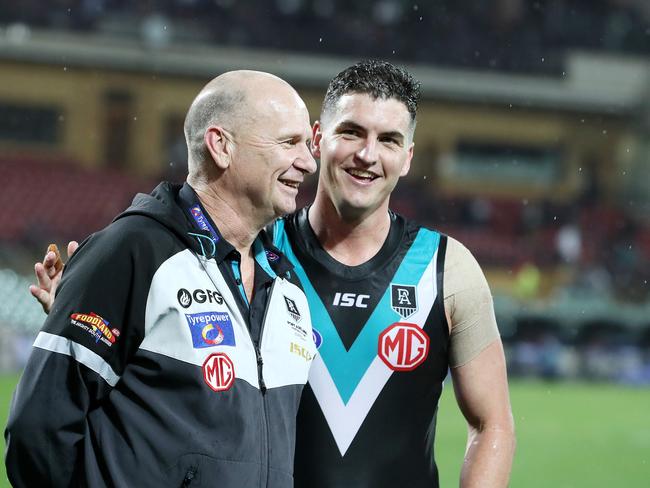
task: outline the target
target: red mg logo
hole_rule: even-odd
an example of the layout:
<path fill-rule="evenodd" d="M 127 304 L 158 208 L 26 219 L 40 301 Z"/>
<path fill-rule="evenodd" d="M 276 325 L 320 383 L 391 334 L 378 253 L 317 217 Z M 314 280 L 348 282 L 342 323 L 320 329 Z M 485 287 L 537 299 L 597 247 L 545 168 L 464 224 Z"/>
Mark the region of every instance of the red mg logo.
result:
<path fill-rule="evenodd" d="M 426 359 L 429 349 L 430 340 L 426 333 L 419 327 L 415 324 L 398 322 L 390 326 L 381 333 L 379 337 L 379 356 L 388 367 L 395 371 L 410 371 L 416 368 Z"/>
<path fill-rule="evenodd" d="M 203 365 L 203 374 L 205 382 L 216 392 L 223 391 L 230 389 L 234 381 L 235 375 L 234 366 L 230 358 L 225 353 L 212 353 L 205 361 Z"/>

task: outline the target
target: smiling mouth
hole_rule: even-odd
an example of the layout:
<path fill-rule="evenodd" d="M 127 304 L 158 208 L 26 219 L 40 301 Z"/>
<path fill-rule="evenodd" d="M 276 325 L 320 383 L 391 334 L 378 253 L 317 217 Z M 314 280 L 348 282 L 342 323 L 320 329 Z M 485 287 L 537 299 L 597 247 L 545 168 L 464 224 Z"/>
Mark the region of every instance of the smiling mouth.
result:
<path fill-rule="evenodd" d="M 348 168 L 344 171 L 357 180 L 366 181 L 370 182 L 374 180 L 379 177 L 379 176 L 371 172 L 365 170 L 354 168 Z"/>
<path fill-rule="evenodd" d="M 278 181 L 284 185 L 297 190 L 299 188 L 300 182 L 292 180 L 280 179 Z"/>

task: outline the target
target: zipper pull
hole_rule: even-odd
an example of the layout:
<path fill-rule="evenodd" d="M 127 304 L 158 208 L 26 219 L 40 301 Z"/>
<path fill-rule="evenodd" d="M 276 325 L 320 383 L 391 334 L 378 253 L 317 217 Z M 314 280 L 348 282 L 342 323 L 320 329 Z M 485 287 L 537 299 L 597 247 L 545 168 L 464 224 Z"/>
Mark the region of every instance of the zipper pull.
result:
<path fill-rule="evenodd" d="M 255 349 L 258 368 L 258 375 L 261 393 L 263 394 L 266 392 L 266 386 L 262 375 L 263 365 L 263 361 L 259 347 L 256 344 Z"/>

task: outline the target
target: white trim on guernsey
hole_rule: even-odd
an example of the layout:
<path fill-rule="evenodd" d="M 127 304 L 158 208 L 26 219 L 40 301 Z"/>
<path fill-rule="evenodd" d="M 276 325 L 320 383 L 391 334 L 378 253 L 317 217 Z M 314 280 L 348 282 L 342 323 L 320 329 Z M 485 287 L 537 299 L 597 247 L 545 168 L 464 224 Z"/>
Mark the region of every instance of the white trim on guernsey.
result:
<path fill-rule="evenodd" d="M 344 403 L 334 382 L 322 358 L 318 355 L 313 361 L 309 376 L 309 383 L 322 410 L 341 455 L 344 456 L 377 398 L 390 377 L 394 373 L 379 357 L 375 357 L 364 374 L 347 404 Z M 423 329 L 426 320 L 432 309 L 437 295 L 436 266 L 438 252 L 436 251 L 431 261 L 425 270 L 417 286 L 418 311 L 407 320 Z M 408 374 L 408 372 L 400 372 L 399 374 Z"/>
<path fill-rule="evenodd" d="M 109 364 L 100 356 L 84 346 L 63 337 L 45 332 L 39 332 L 33 346 L 53 352 L 70 356 L 99 375 L 111 386 L 115 386 L 120 378 L 113 370 Z"/>

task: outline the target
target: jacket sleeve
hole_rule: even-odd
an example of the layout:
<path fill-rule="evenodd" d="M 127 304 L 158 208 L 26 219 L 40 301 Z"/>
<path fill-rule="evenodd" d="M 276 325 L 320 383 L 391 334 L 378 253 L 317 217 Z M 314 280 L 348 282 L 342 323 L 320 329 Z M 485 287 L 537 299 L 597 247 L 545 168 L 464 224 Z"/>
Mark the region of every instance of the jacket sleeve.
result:
<path fill-rule="evenodd" d="M 150 281 L 146 269 L 133 270 L 144 252 L 138 236 L 118 221 L 85 241 L 68 263 L 51 312 L 37 337 L 30 357 L 13 397 L 5 437 L 7 447 L 5 459 L 8 477 L 13 486 L 69 486 L 83 483 L 83 455 L 88 413 L 98 406 L 110 393 L 117 383 L 129 359 L 142 341 L 144 322 L 144 309 Z"/>

